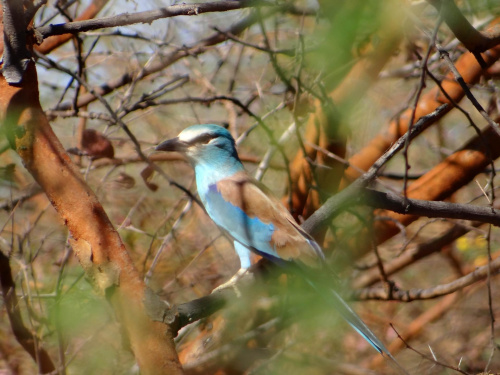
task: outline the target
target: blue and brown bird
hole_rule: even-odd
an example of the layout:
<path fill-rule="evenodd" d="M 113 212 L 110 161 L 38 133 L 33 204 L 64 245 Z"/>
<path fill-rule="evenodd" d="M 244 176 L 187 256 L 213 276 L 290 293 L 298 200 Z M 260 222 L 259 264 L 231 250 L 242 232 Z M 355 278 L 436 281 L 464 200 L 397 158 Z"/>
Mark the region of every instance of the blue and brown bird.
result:
<path fill-rule="evenodd" d="M 246 171 L 238 156 L 234 140 L 229 131 L 220 126 L 212 124 L 192 125 L 182 131 L 177 137 L 164 141 L 156 147 L 156 151 L 176 151 L 186 156 L 195 171 L 196 182 L 199 196 L 210 218 L 226 233 L 234 240 L 234 247 L 240 259 L 240 269 L 230 282 L 236 281 L 250 266 L 250 252 L 254 252 L 284 267 L 289 266 L 306 279 L 307 283 L 322 296 L 325 302 L 333 306 L 348 323 L 381 354 L 389 358 L 402 374 L 408 374 L 396 361 L 384 345 L 333 288 L 324 287 L 314 276 L 318 270 L 329 271 L 322 250 L 312 237 L 299 226 L 285 207 L 260 183 L 251 177 Z"/>

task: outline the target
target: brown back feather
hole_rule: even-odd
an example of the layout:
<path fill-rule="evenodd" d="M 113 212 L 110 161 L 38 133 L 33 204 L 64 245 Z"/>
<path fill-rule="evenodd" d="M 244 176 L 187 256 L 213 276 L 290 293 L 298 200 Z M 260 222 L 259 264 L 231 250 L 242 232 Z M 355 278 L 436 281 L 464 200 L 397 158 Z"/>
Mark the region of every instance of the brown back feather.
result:
<path fill-rule="evenodd" d="M 224 200 L 242 209 L 250 218 L 257 217 L 263 222 L 267 224 L 272 223 L 275 229 L 270 242 L 280 257 L 285 260 L 296 260 L 301 262 L 310 267 L 318 267 L 321 262 L 313 247 L 306 240 L 312 238 L 300 228 L 291 215 L 277 198 L 263 185 L 251 177 L 245 172 L 239 172 L 231 177 L 218 182 L 217 187 Z"/>

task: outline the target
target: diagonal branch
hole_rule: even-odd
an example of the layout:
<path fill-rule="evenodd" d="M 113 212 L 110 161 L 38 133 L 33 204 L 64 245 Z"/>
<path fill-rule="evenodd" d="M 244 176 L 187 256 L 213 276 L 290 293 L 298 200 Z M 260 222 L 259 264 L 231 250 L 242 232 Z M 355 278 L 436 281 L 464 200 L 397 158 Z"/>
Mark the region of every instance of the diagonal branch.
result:
<path fill-rule="evenodd" d="M 363 198 L 361 194 L 363 189 L 375 179 L 379 170 L 401 150 L 407 141 L 415 138 L 432 123 L 443 116 L 448 110 L 450 106 L 446 104 L 439 107 L 431 113 L 420 118 L 414 125 L 410 132 L 404 134 L 381 156 L 374 162 L 370 169 L 351 185 L 332 197 L 312 215 L 309 218 L 302 226 L 309 234 L 315 234 L 325 226 L 335 217 L 341 212 L 351 205 L 362 202 Z"/>
<path fill-rule="evenodd" d="M 350 167 L 346 169 L 342 187 L 346 186 L 360 176 L 358 169 L 366 170 L 403 134 L 407 131 L 413 110 L 409 108 L 389 124 L 388 129 L 374 138 L 359 152 L 349 159 Z M 433 111 L 444 103 L 454 104 L 453 102 L 458 103 L 466 94 L 458 82 L 454 78 L 451 72 L 442 80 L 441 87 L 435 87 L 427 92 L 422 96 L 415 113 L 415 117 L 419 118 Z M 465 82 L 470 85 L 476 83 L 485 71 L 477 62 L 474 56 L 469 53 L 464 54 L 456 61 L 455 66 Z M 487 66 L 493 65 L 500 57 L 500 47 L 496 46 L 483 55 Z M 443 95 L 441 91 L 447 92 L 447 96 Z M 454 107 L 449 106 L 448 112 Z M 498 18 L 494 22 L 500 21 Z"/>

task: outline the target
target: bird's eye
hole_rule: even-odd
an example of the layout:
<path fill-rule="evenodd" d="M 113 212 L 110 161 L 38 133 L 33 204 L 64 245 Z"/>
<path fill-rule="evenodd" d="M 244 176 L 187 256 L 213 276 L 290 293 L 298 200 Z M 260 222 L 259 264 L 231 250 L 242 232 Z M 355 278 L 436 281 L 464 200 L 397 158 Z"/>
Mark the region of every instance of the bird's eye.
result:
<path fill-rule="evenodd" d="M 216 138 L 213 135 L 207 134 L 198 138 L 196 143 L 201 144 L 207 144 L 211 142 L 211 141 Z"/>
<path fill-rule="evenodd" d="M 207 138 L 202 141 L 203 144 L 207 144 L 211 142 L 214 138 L 213 138 L 209 137 L 211 138 Z"/>
<path fill-rule="evenodd" d="M 193 139 L 189 141 L 189 144 L 193 146 L 200 145 L 208 144 L 209 143 L 213 140 L 217 138 L 218 137 L 212 134 L 202 134 Z"/>

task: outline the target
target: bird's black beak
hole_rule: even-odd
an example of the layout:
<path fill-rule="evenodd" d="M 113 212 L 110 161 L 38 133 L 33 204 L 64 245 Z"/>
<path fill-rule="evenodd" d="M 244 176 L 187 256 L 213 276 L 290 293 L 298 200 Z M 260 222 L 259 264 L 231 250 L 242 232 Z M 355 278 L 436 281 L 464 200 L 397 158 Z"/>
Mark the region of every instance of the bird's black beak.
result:
<path fill-rule="evenodd" d="M 161 143 L 155 147 L 156 152 L 157 151 L 176 151 L 180 152 L 185 151 L 186 147 L 187 149 L 187 144 L 184 142 L 180 141 L 178 137 L 175 137 L 175 138 L 167 140 Z"/>

